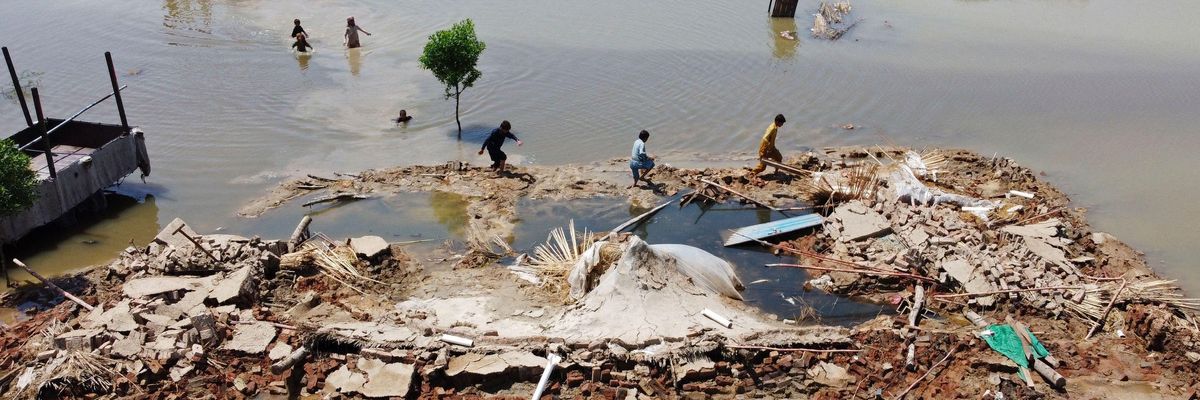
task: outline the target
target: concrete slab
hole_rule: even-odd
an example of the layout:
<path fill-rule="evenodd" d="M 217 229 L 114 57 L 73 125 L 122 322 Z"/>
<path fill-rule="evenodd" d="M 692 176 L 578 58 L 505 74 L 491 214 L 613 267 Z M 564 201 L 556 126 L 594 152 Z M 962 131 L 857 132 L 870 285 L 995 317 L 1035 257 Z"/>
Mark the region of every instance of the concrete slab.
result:
<path fill-rule="evenodd" d="M 258 321 L 242 324 L 236 325 L 236 329 L 232 338 L 224 343 L 221 347 L 223 349 L 242 352 L 250 354 L 258 354 L 264 352 L 266 348 L 275 337 L 277 333 L 277 329 L 269 323 Z"/>
<path fill-rule="evenodd" d="M 841 222 L 842 228 L 840 235 L 842 241 L 853 241 L 885 234 L 892 229 L 887 219 L 861 202 L 857 201 L 852 201 L 835 208 L 832 216 Z"/>
<path fill-rule="evenodd" d="M 248 265 L 234 272 L 219 282 L 213 290 L 206 297 L 216 300 L 218 304 L 224 304 L 240 298 L 242 294 L 250 290 L 249 285 L 253 271 L 253 267 Z"/>
<path fill-rule="evenodd" d="M 369 397 L 405 397 L 408 393 L 412 384 L 412 379 L 414 372 L 414 366 L 400 363 L 385 363 L 377 359 L 359 358 L 356 367 L 367 374 L 367 381 L 359 392 L 363 395 Z"/>

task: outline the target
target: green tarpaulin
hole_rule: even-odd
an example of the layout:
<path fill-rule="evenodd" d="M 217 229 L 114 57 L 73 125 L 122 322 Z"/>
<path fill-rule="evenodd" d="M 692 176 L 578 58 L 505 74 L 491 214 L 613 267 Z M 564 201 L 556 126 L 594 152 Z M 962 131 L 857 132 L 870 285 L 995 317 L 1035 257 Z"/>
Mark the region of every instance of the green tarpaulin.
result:
<path fill-rule="evenodd" d="M 1030 367 L 1029 363 L 1025 356 L 1023 349 L 1021 340 L 1011 326 L 1006 324 L 1002 325 L 996 324 L 985 328 L 993 334 L 985 335 L 984 340 L 988 343 L 991 348 L 1004 355 L 1020 366 L 1026 368 Z M 1032 343 L 1032 347 L 1035 358 L 1040 359 L 1049 355 L 1049 353 L 1040 342 L 1033 333 L 1026 329 Z"/>

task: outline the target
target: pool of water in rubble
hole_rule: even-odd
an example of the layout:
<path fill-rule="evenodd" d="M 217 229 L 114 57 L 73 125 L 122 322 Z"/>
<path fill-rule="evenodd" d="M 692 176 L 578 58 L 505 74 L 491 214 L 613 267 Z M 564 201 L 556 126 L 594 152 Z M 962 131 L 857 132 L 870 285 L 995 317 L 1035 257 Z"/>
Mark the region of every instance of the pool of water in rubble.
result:
<path fill-rule="evenodd" d="M 757 245 L 723 246 L 723 233 L 730 229 L 787 218 L 781 213 L 730 204 L 706 206 L 692 204 L 682 208 L 675 205 L 668 206 L 630 231 L 651 244 L 685 244 L 705 250 L 734 264 L 736 272 L 746 287 L 742 294 L 746 301 L 764 311 L 775 314 L 784 319 L 804 320 L 800 323 L 816 323 L 805 310 L 810 308 L 818 314 L 820 323 L 849 326 L 893 311 L 890 307 L 858 302 L 819 291 L 806 292 L 802 287 L 804 281 L 815 277 L 800 269 L 764 267 L 770 263 L 793 263 L 795 258 L 776 256 Z M 630 206 L 626 200 L 614 198 L 596 198 L 564 202 L 537 200 L 522 200 L 518 205 L 519 224 L 514 236 L 513 248 L 520 252 L 529 252 L 537 245 L 546 241 L 549 231 L 573 220 L 577 231 L 607 232 L 631 218 L 648 210 Z M 792 237 L 812 232 L 805 230 L 794 233 Z"/>

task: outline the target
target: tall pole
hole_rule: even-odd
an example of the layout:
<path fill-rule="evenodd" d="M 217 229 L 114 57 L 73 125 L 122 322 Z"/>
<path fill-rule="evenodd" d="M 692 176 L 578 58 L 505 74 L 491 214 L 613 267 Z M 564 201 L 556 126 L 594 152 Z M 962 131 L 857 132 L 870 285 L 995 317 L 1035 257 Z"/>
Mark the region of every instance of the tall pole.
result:
<path fill-rule="evenodd" d="M 23 94 L 19 80 L 14 67 L 7 47 L 3 47 L 2 50 L 10 76 L 13 82 L 14 88 L 26 121 L 29 127 L 33 127 L 33 122 L 30 115 L 26 101 Z"/>
<path fill-rule="evenodd" d="M 130 128 L 128 124 L 119 87 L 111 54 L 110 52 L 105 52 L 106 61 L 115 99 L 124 133 L 130 133 Z"/>
<path fill-rule="evenodd" d="M 42 141 L 43 141 L 50 179 L 56 179 L 57 174 L 55 168 L 50 139 L 47 133 L 47 124 L 44 117 L 38 89 L 37 87 L 31 89 L 35 109 Z"/>

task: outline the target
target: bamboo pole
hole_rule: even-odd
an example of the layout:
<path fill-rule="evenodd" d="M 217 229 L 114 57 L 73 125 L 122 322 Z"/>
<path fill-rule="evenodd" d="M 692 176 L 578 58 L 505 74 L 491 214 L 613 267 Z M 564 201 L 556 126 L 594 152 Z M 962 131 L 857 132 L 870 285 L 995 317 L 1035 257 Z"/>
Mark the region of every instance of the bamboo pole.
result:
<path fill-rule="evenodd" d="M 888 276 L 902 277 L 919 280 L 933 282 L 937 282 L 934 279 L 913 274 L 897 272 L 854 269 L 843 269 L 822 267 L 793 264 L 766 264 L 767 267 L 783 267 L 805 269 L 836 272 L 843 272 L 865 274 L 872 274 Z"/>
<path fill-rule="evenodd" d="M 782 211 L 774 207 L 769 205 L 761 202 L 750 197 L 735 190 L 705 179 L 700 179 L 700 182 L 704 183 L 711 186 L 721 189 L 725 191 L 743 198 L 757 205 L 762 207 L 767 208 L 773 211 Z"/>
<path fill-rule="evenodd" d="M 1105 309 L 1098 320 L 1093 323 L 1093 325 L 1084 339 L 1089 339 L 1095 334 L 1099 327 L 1103 324 L 1122 291 L 1127 287 L 1128 280 L 1123 280 L 1120 287 L 1113 295 Z"/>
<path fill-rule="evenodd" d="M 762 350 L 767 351 L 796 352 L 829 353 L 843 353 L 860 352 L 863 350 L 857 349 L 819 349 L 797 348 L 781 348 L 758 346 L 730 345 L 724 347 L 734 349 Z"/>
<path fill-rule="evenodd" d="M 95 307 L 85 302 L 81 299 L 66 291 L 27 266 L 19 260 L 14 258 L 12 261 L 49 287 L 61 295 L 90 311 L 94 310 Z"/>

